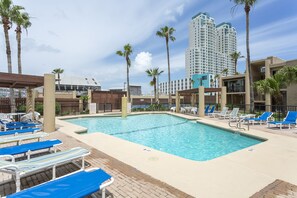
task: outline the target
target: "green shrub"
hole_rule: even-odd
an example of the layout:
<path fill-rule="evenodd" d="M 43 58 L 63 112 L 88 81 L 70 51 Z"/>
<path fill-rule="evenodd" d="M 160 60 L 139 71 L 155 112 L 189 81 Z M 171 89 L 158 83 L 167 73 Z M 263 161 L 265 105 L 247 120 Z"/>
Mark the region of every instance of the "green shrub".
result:
<path fill-rule="evenodd" d="M 26 105 L 20 105 L 17 107 L 17 111 L 20 112 L 26 112 Z"/>
<path fill-rule="evenodd" d="M 38 112 L 39 112 L 42 116 L 44 112 L 44 108 L 43 103 L 38 102 L 38 103 L 35 104 L 35 111 Z M 61 111 L 61 105 L 60 103 L 56 103 L 55 108 L 55 113 L 56 115 L 60 115 Z"/>

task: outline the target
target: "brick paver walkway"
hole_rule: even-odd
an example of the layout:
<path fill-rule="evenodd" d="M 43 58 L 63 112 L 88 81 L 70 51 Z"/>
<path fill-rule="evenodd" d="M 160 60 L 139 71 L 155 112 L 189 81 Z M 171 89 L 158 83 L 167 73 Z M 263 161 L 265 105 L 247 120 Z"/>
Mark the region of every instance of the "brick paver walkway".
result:
<path fill-rule="evenodd" d="M 186 198 L 192 197 L 172 187 L 141 172 L 136 169 L 121 162 L 71 137 L 59 132 L 54 132 L 48 137 L 51 139 L 55 138 L 59 139 L 64 143 L 58 147 L 61 150 L 72 148 L 77 146 L 86 148 L 91 151 L 91 155 L 86 158 L 87 167 L 100 167 L 113 176 L 115 180 L 113 184 L 108 187 L 106 193 L 108 198 L 127 197 L 133 198 L 137 197 L 150 198 L 154 197 L 159 198 L 179 197 Z M 24 178 L 21 181 L 23 188 L 27 188 L 49 180 L 51 179 L 51 170 L 50 170 Z M 15 192 L 15 186 L 13 181 L 7 182 L 0 184 L 0 195 L 3 196 Z M 74 164 L 70 164 L 58 167 L 57 175 L 60 176 L 74 171 L 78 169 Z M 7 179 L 6 175 L 2 174 L 0 177 L 0 181 Z"/>
<path fill-rule="evenodd" d="M 254 194 L 251 198 L 296 198 L 297 196 L 297 186 L 286 182 L 281 180 L 277 180 L 275 181 L 264 188 L 260 191 Z"/>

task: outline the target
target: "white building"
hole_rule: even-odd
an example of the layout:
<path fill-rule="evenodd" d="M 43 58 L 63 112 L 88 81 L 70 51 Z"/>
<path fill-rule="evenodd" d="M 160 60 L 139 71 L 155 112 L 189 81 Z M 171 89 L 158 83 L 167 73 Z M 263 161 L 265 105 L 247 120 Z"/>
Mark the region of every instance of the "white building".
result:
<path fill-rule="evenodd" d="M 186 51 L 186 58 L 185 62 L 186 66 L 186 77 L 189 78 L 194 74 L 203 74 L 207 73 L 215 75 L 216 74 L 220 74 L 223 69 L 228 68 L 229 72 L 227 73 L 230 75 L 234 74 L 235 68 L 235 64 L 231 59 L 230 54 L 236 51 L 236 31 L 234 27 L 232 27 L 230 23 L 223 23 L 217 26 L 216 27 L 214 19 L 210 17 L 208 13 L 199 13 L 193 17 L 189 25 L 189 46 Z"/>
<path fill-rule="evenodd" d="M 175 91 L 191 89 L 193 84 L 191 80 L 191 78 L 187 78 L 183 79 L 171 81 L 171 94 L 175 94 L 177 92 Z M 168 83 L 169 82 L 162 82 L 160 83 L 159 84 L 159 91 L 160 95 L 164 94 L 168 95 L 169 94 Z"/>

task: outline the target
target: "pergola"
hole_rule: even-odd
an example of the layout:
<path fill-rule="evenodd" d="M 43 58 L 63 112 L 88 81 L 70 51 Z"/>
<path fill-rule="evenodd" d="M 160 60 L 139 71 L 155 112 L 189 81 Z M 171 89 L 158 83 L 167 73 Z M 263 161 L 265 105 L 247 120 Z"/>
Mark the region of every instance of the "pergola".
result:
<path fill-rule="evenodd" d="M 43 78 L 43 76 L 28 75 L 20 74 L 6 73 L 0 72 L 0 87 L 9 88 L 22 88 L 26 89 L 27 93 L 26 102 L 26 112 L 34 112 L 35 96 L 34 97 L 33 89 L 37 87 L 44 86 L 44 129 L 45 132 L 50 132 L 55 131 L 55 76 L 52 74 L 45 74 Z"/>
<path fill-rule="evenodd" d="M 221 107 L 225 107 L 226 103 L 226 87 L 216 88 L 205 88 L 202 86 L 198 87 L 200 88 L 189 89 L 187 90 L 177 91 L 176 96 L 176 112 L 178 112 L 179 114 L 180 108 L 180 96 L 192 96 L 192 104 L 195 99 L 196 101 L 196 95 L 200 96 L 199 97 L 199 114 L 198 112 L 199 117 L 204 117 L 205 101 L 204 93 L 217 92 L 219 92 L 221 95 Z"/>

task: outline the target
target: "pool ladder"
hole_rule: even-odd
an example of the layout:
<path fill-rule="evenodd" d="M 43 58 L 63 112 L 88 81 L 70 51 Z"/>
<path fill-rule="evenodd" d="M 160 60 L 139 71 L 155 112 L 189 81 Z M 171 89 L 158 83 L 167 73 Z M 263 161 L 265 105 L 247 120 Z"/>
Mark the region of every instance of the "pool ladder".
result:
<path fill-rule="evenodd" d="M 229 120 L 228 125 L 232 128 L 233 127 L 240 130 L 249 130 L 249 123 L 248 121 L 247 128 L 245 128 L 242 126 L 242 122 L 243 124 L 245 120 L 242 118 L 241 120 L 239 116 L 237 120 L 236 118 L 236 125 L 232 125 L 231 122 L 231 120 Z"/>

